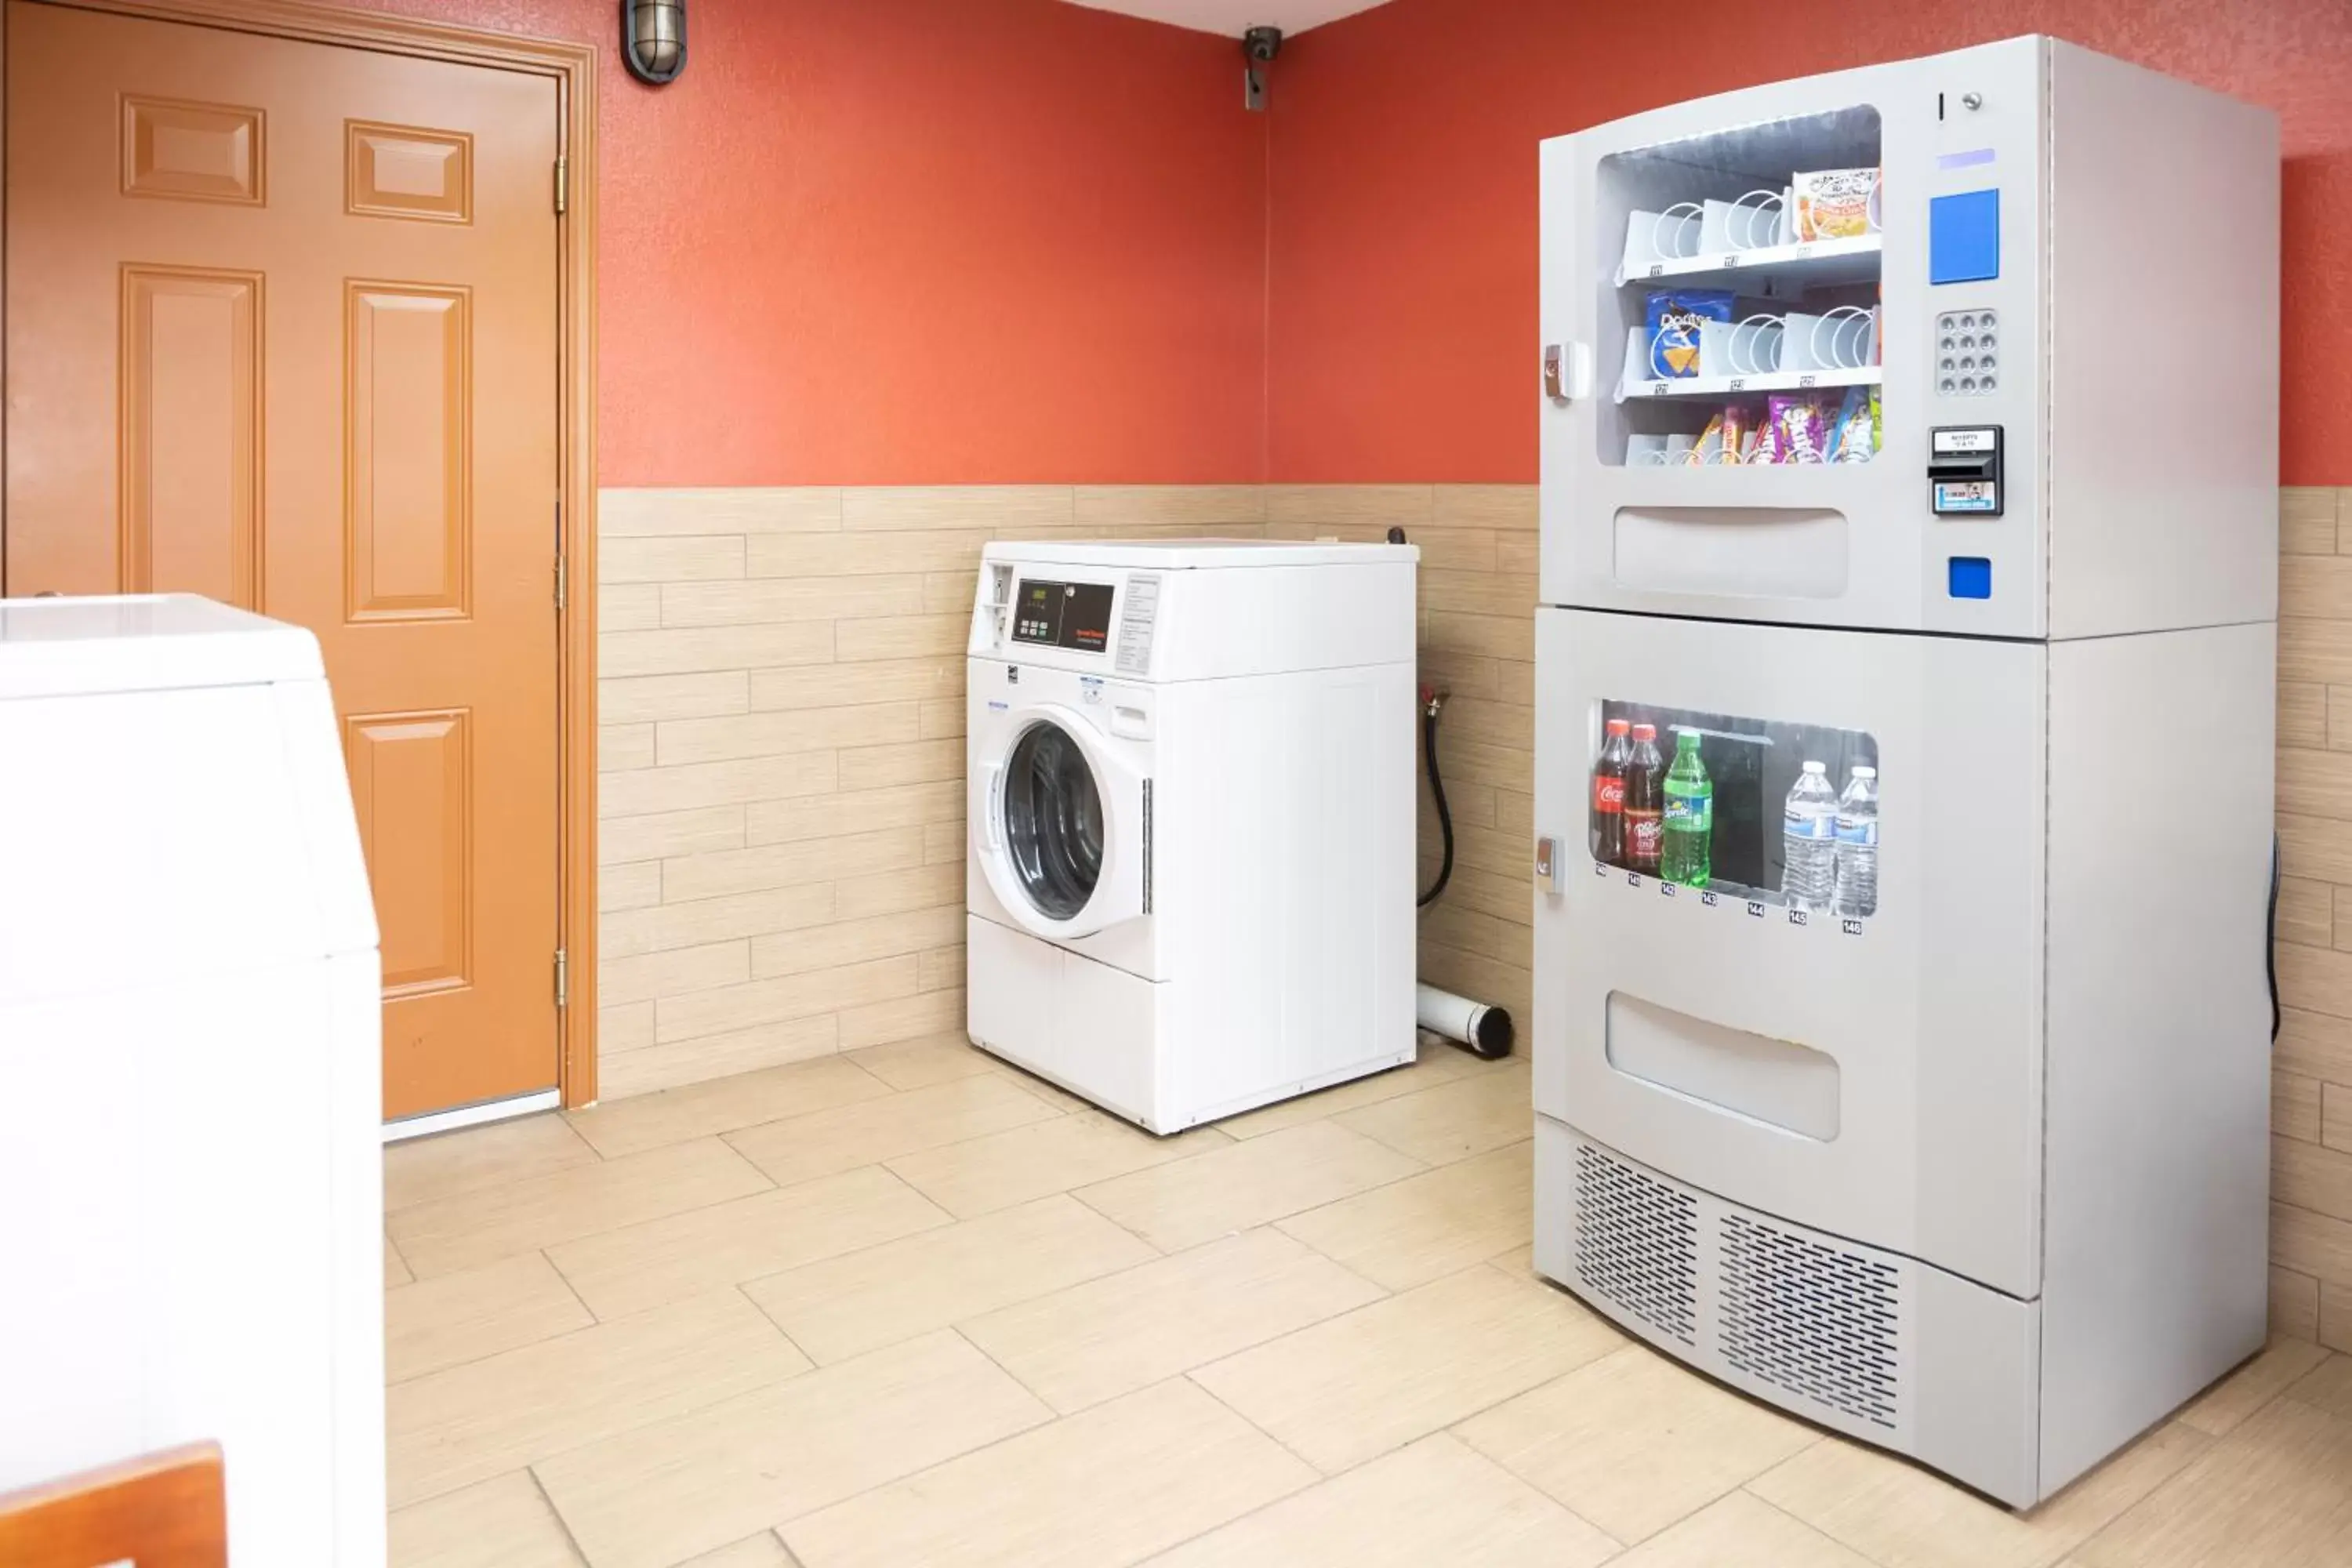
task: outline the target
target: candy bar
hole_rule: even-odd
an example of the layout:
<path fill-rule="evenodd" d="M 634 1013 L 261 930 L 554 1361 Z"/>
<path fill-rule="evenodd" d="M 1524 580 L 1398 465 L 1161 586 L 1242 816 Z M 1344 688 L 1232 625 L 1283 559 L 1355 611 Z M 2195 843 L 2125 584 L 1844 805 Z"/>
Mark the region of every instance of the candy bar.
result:
<path fill-rule="evenodd" d="M 1736 402 L 1727 405 L 1720 416 L 1722 430 L 1722 449 L 1719 461 L 1729 465 L 1745 462 L 1756 438 L 1756 416 L 1751 405 Z"/>

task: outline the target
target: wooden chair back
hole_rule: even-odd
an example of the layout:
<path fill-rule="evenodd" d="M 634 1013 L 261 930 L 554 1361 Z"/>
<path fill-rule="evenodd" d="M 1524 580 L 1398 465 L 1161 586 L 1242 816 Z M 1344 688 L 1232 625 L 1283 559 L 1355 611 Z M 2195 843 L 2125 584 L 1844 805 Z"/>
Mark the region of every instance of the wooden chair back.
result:
<path fill-rule="evenodd" d="M 198 1443 L 0 1496 L 0 1563 L 11 1568 L 99 1568 L 126 1561 L 141 1568 L 227 1568 L 222 1457 L 217 1445 Z"/>

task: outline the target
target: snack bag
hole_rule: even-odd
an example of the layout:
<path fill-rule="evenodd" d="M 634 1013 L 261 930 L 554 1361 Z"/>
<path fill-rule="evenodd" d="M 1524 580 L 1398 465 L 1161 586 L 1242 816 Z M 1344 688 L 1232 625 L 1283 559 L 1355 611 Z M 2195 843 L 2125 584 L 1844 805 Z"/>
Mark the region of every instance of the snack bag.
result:
<path fill-rule="evenodd" d="M 1744 463 L 1756 440 L 1756 421 L 1753 409 L 1749 405 L 1735 402 L 1726 405 L 1719 416 L 1722 429 L 1722 447 L 1719 461 L 1727 464 Z"/>
<path fill-rule="evenodd" d="M 1802 242 L 1857 237 L 1870 232 L 1869 204 L 1879 179 L 1879 169 L 1873 167 L 1797 173 L 1792 176 L 1798 240 Z"/>
<path fill-rule="evenodd" d="M 1822 405 L 1809 396 L 1775 394 L 1768 399 L 1766 425 L 1755 461 L 1764 463 L 1820 463 L 1824 461 L 1827 430 Z"/>
<path fill-rule="evenodd" d="M 1725 418 L 1723 411 L 1717 411 L 1711 418 L 1685 458 L 1685 462 L 1694 466 L 1710 465 L 1720 460 L 1721 446 Z"/>
<path fill-rule="evenodd" d="M 1649 375 L 1654 379 L 1690 378 L 1698 375 L 1702 321 L 1728 322 L 1732 320 L 1736 297 L 1728 291 L 1700 289 L 1653 290 L 1646 298 L 1646 322 L 1649 333 Z"/>
<path fill-rule="evenodd" d="M 1881 387 L 1874 385 L 1869 389 L 1868 402 L 1871 450 L 1874 456 L 1882 448 L 1882 426 Z"/>
<path fill-rule="evenodd" d="M 1829 460 L 1839 463 L 1868 462 L 1874 455 L 1876 447 L 1872 415 L 1873 396 L 1858 386 L 1847 389 L 1834 420 Z"/>

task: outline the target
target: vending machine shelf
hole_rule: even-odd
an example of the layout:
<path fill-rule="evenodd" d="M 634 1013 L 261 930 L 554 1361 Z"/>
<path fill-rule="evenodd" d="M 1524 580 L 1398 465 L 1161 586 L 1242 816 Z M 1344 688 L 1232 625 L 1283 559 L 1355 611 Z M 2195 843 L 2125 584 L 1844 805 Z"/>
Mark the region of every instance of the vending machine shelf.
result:
<path fill-rule="evenodd" d="M 1646 398 L 1712 398 L 1883 384 L 1885 369 L 1877 364 L 1853 368 L 1769 373 L 1747 375 L 1696 376 L 1660 380 L 1628 376 L 1621 381 L 1614 396 L 1619 404 Z"/>
<path fill-rule="evenodd" d="M 1831 910 L 1810 910 L 1790 904 L 1780 892 L 1725 881 L 1701 888 L 1668 881 L 1653 873 L 1635 871 L 1594 859 L 1589 863 L 1592 877 L 1624 889 L 1628 897 L 1642 896 L 1685 903 L 1694 908 L 1759 921 L 1770 927 L 1798 930 L 1824 929 L 1849 937 L 1862 937 L 1872 921 L 1868 918 Z"/>
<path fill-rule="evenodd" d="M 1675 257 L 1660 257 L 1652 247 L 1630 235 L 1627 252 L 1613 279 L 1617 286 L 1666 279 L 1686 284 L 1733 287 L 1759 298 L 1793 298 L 1815 288 L 1876 280 L 1879 276 L 1885 237 L 1877 232 L 1804 243 L 1781 243 L 1752 247 L 1736 247 L 1715 252 Z M 1635 213 L 1633 226 L 1650 215 Z"/>

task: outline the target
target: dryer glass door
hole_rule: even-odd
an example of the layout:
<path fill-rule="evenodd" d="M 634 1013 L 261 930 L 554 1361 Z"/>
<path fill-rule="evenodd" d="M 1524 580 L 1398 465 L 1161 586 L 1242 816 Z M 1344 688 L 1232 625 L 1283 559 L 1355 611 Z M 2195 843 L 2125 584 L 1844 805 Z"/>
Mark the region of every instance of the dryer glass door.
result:
<path fill-rule="evenodd" d="M 1024 896 L 1040 913 L 1056 921 L 1074 920 L 1091 900 L 1103 870 L 1105 838 L 1104 805 L 1093 770 L 1078 742 L 1055 722 L 1040 720 L 1018 739 L 1005 765 L 1002 806 L 1007 858 Z"/>

